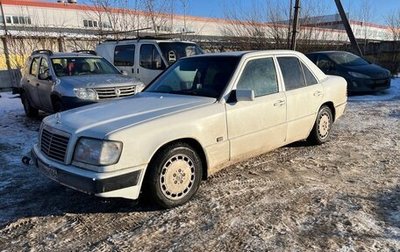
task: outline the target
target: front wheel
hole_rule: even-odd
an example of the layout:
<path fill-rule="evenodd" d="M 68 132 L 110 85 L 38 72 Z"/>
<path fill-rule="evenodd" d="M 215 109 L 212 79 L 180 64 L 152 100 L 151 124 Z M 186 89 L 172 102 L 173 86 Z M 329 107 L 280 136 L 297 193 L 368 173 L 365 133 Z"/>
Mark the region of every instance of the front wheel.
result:
<path fill-rule="evenodd" d="M 199 188 L 202 177 L 202 161 L 194 149 L 190 146 L 184 143 L 176 143 L 165 148 L 158 153 L 149 165 L 146 177 L 144 190 L 148 190 L 145 194 L 149 195 L 153 202 L 164 208 L 170 208 L 184 204 L 192 198 Z"/>
<path fill-rule="evenodd" d="M 319 111 L 314 125 L 312 130 L 307 140 L 309 142 L 313 144 L 322 144 L 328 141 L 330 136 L 332 126 L 333 122 L 333 117 L 331 109 L 327 106 L 322 106 Z"/>

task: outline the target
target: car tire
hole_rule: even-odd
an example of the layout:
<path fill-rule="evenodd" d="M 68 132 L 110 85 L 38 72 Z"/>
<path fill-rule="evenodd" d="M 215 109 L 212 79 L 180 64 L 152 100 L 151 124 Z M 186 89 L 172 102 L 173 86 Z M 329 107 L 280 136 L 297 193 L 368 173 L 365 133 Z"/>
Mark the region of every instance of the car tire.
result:
<path fill-rule="evenodd" d="M 329 140 L 331 134 L 331 130 L 333 122 L 333 117 L 331 109 L 327 106 L 322 106 L 319 111 L 314 125 L 312 130 L 307 140 L 309 143 L 317 145 L 323 144 Z"/>
<path fill-rule="evenodd" d="M 38 109 L 34 108 L 31 104 L 28 97 L 27 96 L 25 92 L 22 92 L 20 96 L 21 97 L 21 101 L 23 105 L 26 116 L 31 118 L 39 116 L 38 115 Z"/>
<path fill-rule="evenodd" d="M 145 183 L 144 190 L 146 190 L 143 195 L 150 197 L 150 200 L 163 208 L 172 208 L 184 204 L 192 198 L 199 188 L 202 178 L 202 163 L 201 159 L 194 149 L 189 145 L 185 143 L 175 143 L 164 148 L 155 155 L 149 165 L 144 183 Z"/>
<path fill-rule="evenodd" d="M 65 107 L 61 100 L 57 98 L 57 100 L 56 98 L 53 102 L 53 110 L 55 113 L 64 111 L 65 109 Z"/>

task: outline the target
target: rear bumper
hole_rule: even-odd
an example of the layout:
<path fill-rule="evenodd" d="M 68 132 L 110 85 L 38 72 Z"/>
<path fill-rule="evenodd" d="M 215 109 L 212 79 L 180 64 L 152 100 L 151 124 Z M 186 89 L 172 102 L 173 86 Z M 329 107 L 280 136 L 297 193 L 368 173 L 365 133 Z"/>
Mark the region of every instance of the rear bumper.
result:
<path fill-rule="evenodd" d="M 335 121 L 344 114 L 346 108 L 347 102 L 343 103 L 339 105 L 335 106 Z"/>
<path fill-rule="evenodd" d="M 61 184 L 71 188 L 85 193 L 102 197 L 118 197 L 132 199 L 137 199 L 139 195 L 141 183 L 143 179 L 144 167 L 137 167 L 125 169 L 121 171 L 104 173 L 94 172 L 73 166 L 61 164 L 50 159 L 44 156 L 40 151 L 36 144 L 31 152 L 32 161 L 35 167 L 43 174 L 49 178 Z"/>

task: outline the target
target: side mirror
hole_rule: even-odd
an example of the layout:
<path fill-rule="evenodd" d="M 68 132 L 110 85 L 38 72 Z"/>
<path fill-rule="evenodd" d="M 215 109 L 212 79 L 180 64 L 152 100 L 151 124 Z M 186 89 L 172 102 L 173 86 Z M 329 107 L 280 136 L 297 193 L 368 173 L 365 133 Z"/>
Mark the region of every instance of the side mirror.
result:
<path fill-rule="evenodd" d="M 120 71 L 122 75 L 127 76 L 128 74 L 128 72 L 124 70 L 122 70 Z"/>
<path fill-rule="evenodd" d="M 40 73 L 38 77 L 39 77 L 40 80 L 52 80 L 52 76 L 47 73 L 49 72 L 43 72 L 45 73 Z"/>
<path fill-rule="evenodd" d="M 236 100 L 237 102 L 244 101 L 254 101 L 255 97 L 254 90 L 240 90 L 240 89 L 235 91 L 236 93 Z"/>

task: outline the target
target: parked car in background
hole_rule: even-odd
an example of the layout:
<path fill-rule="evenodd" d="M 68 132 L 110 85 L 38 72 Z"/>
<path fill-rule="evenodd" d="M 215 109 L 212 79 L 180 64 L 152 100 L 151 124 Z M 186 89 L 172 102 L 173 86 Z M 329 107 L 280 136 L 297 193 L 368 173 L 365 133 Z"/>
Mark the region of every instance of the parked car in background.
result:
<path fill-rule="evenodd" d="M 30 117 L 37 115 L 39 110 L 51 113 L 65 110 L 92 103 L 106 100 L 131 96 L 139 92 L 144 88 L 144 84 L 136 79 L 124 75 L 104 58 L 86 52 L 62 53 L 54 53 L 48 50 L 39 50 L 32 53 L 27 62 L 22 74 L 20 92 L 22 101 L 26 115 Z"/>
<path fill-rule="evenodd" d="M 194 55 L 203 54 L 202 49 L 196 44 L 192 42 L 186 41 L 166 40 L 146 38 L 141 39 L 109 40 L 97 45 L 96 50 L 97 54 L 102 56 L 119 69 L 127 72 L 131 76 L 135 77 L 147 85 L 157 76 L 170 65 L 180 58 Z"/>
<path fill-rule="evenodd" d="M 233 163 L 271 150 L 293 142 L 306 139 L 313 144 L 322 144 L 330 138 L 332 125 L 344 112 L 347 100 L 345 79 L 337 76 L 327 76 L 304 55 L 293 51 L 255 51 L 208 54 L 180 59 L 163 73 L 142 92 L 133 97 L 102 105 L 92 105 L 46 117 L 43 121 L 40 131 L 39 143 L 32 148 L 33 163 L 48 177 L 72 188 L 102 197 L 119 197 L 137 199 L 141 190 L 163 208 L 173 207 L 187 202 L 196 193 L 202 179 Z"/>
<path fill-rule="evenodd" d="M 326 74 L 333 75 L 337 75 L 345 78 L 348 84 L 348 89 L 349 93 L 361 92 L 376 91 L 387 89 L 390 87 L 391 79 L 391 75 L 390 71 L 375 64 L 373 64 L 362 58 L 349 52 L 341 51 L 323 51 L 319 52 L 316 52 L 305 54 L 312 61 Z"/>

